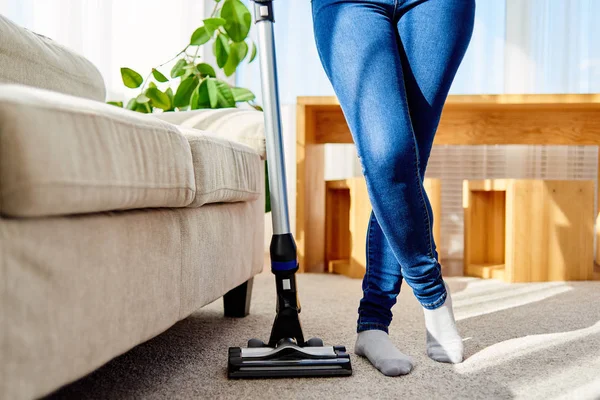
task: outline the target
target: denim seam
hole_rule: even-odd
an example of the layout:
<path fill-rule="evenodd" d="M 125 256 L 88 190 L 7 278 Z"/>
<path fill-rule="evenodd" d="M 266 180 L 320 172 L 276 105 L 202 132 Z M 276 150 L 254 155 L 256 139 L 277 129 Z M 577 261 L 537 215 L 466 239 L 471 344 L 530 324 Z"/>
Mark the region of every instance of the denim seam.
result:
<path fill-rule="evenodd" d="M 419 169 L 419 162 L 418 149 L 414 132 L 412 134 L 413 141 L 413 145 L 415 157 L 415 167 L 417 183 L 419 189 L 421 204 L 423 208 L 424 213 L 424 222 L 427 228 L 427 233 L 429 244 L 429 257 L 434 258 L 431 227 L 431 220 L 425 202 L 422 179 Z"/>
<path fill-rule="evenodd" d="M 422 306 L 426 308 L 430 308 L 433 309 L 444 302 L 447 296 L 447 292 L 444 286 L 444 292 L 440 297 L 439 299 L 434 302 L 430 303 L 422 303 Z"/>
<path fill-rule="evenodd" d="M 392 17 L 392 22 L 395 23 L 396 21 L 396 14 L 398 7 L 398 0 L 395 0 L 394 3 Z"/>
<path fill-rule="evenodd" d="M 368 225 L 367 246 L 367 264 L 366 266 L 365 277 L 367 284 L 363 292 L 363 296 L 366 296 L 369 290 L 369 286 L 368 285 L 370 274 L 369 275 L 370 266 L 372 263 L 372 255 L 370 243 L 372 240 L 372 225 L 373 211 L 370 217 Z M 359 316 L 358 325 L 364 324 L 360 321 L 362 321 L 362 316 L 359 312 Z"/>
<path fill-rule="evenodd" d="M 368 262 L 366 270 L 366 277 L 368 283 L 370 276 L 370 267 L 373 261 L 371 245 L 373 233 L 372 223 L 373 217 L 373 210 L 369 219 L 368 228 L 369 235 L 368 236 L 367 244 L 368 258 Z M 365 291 L 365 294 L 367 290 L 368 292 L 368 285 Z"/>

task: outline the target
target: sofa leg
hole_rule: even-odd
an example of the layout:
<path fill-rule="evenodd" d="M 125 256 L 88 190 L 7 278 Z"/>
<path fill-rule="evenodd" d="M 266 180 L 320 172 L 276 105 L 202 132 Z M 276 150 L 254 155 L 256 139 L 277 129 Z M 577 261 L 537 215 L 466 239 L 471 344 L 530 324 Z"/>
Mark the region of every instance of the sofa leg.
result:
<path fill-rule="evenodd" d="M 226 317 L 243 318 L 249 314 L 253 282 L 253 277 L 230 291 L 223 296 L 224 306 L 224 314 Z"/>

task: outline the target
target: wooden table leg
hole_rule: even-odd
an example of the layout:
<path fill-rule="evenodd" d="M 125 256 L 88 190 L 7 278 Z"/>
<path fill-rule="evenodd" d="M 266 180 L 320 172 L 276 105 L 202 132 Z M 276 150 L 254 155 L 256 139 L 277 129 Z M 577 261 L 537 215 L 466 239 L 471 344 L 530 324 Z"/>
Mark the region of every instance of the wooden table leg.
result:
<path fill-rule="evenodd" d="M 596 200 L 598 203 L 598 215 L 596 216 L 595 227 L 596 237 L 595 262 L 596 266 L 600 264 L 600 145 L 598 151 L 598 171 L 597 180 L 598 178 L 597 185 L 597 196 Z"/>
<path fill-rule="evenodd" d="M 325 192 L 324 169 L 324 145 L 315 143 L 315 121 L 313 113 L 307 110 L 304 105 L 298 104 L 297 109 L 297 154 L 296 235 L 297 253 L 300 266 L 300 272 L 324 272 L 325 240 Z"/>

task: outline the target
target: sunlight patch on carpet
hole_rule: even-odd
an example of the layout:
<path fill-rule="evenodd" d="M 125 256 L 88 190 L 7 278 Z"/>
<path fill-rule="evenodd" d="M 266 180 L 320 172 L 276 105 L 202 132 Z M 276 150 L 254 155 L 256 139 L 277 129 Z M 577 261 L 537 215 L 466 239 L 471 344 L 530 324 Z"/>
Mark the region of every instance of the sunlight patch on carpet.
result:
<path fill-rule="evenodd" d="M 467 288 L 453 296 L 453 303 L 456 321 L 463 320 L 512 308 L 523 306 L 532 303 L 541 301 L 557 295 L 571 291 L 573 288 L 564 282 L 553 282 L 534 284 L 507 284 L 500 282 L 495 282 L 492 284 L 483 285 L 485 289 L 481 290 L 480 281 L 468 283 Z M 476 293 L 470 293 L 473 287 Z"/>
<path fill-rule="evenodd" d="M 553 351 L 553 348 L 578 340 L 582 340 L 592 335 L 600 334 L 600 321 L 591 326 L 586 328 L 571 331 L 537 335 L 533 335 L 507 340 L 488 347 L 466 359 L 463 363 L 455 366 L 455 370 L 461 374 L 473 373 L 488 368 L 498 366 L 512 360 L 546 350 Z"/>
<path fill-rule="evenodd" d="M 515 399 L 523 400 L 531 398 L 532 393 L 535 393 L 538 398 L 544 398 L 550 400 L 597 400 L 600 396 L 600 377 L 592 371 L 600 371 L 600 357 L 584 359 L 577 360 L 576 364 L 563 369 L 558 369 L 547 378 L 533 382 L 530 380 L 526 382 L 518 382 L 517 388 L 514 389 Z"/>

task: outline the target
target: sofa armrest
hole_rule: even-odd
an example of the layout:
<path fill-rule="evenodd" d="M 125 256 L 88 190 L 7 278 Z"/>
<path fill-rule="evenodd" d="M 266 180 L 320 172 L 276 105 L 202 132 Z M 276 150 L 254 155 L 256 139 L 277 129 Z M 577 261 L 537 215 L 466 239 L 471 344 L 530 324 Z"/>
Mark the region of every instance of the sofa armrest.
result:
<path fill-rule="evenodd" d="M 152 115 L 162 120 L 177 125 L 193 128 L 217 135 L 222 138 L 249 146 L 260 154 L 262 159 L 266 159 L 266 146 L 264 128 L 264 120 L 263 113 L 255 110 L 232 108 L 224 109 L 204 109 L 181 112 L 168 112 Z"/>

